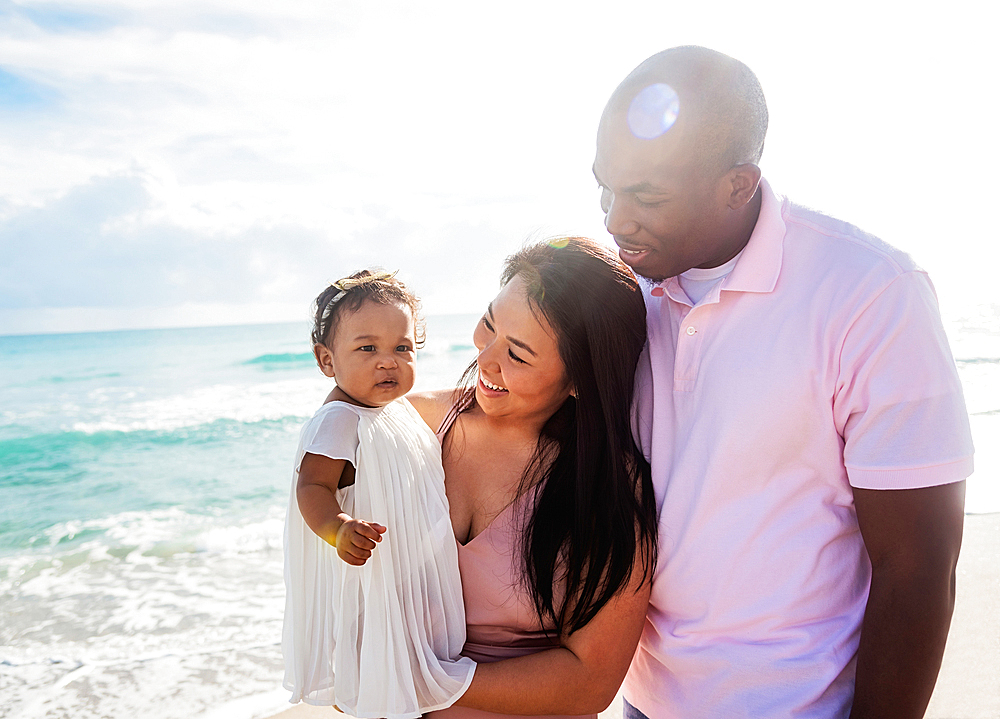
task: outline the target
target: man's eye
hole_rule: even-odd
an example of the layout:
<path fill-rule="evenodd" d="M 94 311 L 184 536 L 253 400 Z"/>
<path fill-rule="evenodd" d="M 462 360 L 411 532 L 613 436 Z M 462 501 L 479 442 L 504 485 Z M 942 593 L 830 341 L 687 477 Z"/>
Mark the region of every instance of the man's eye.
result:
<path fill-rule="evenodd" d="M 666 200 L 661 197 L 647 197 L 636 195 L 635 201 L 637 205 L 645 207 L 654 207 L 663 204 Z"/>
<path fill-rule="evenodd" d="M 525 360 L 522 359 L 515 354 L 512 350 L 508 349 L 508 353 L 511 359 L 518 363 L 522 364 L 526 364 Z"/>

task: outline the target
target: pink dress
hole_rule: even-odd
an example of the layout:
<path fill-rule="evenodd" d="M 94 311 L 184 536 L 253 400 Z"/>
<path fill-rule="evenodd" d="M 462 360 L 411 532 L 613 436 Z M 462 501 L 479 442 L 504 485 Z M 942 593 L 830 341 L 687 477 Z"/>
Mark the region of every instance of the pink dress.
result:
<path fill-rule="evenodd" d="M 520 569 L 519 536 L 523 504 L 533 493 L 529 492 L 501 511 L 487 527 L 464 545 L 458 543 L 458 557 L 466 615 L 467 637 L 462 654 L 481 664 L 529 654 L 559 646 L 558 638 L 543 631 L 530 596 L 519 582 Z M 492 717 L 515 717 L 521 715 L 504 715 L 456 706 L 428 714 L 435 719 L 488 719 Z M 454 418 L 450 417 L 437 433 L 442 441 Z M 597 714 L 583 716 L 597 719 Z M 562 719 L 550 715 L 547 719 Z"/>

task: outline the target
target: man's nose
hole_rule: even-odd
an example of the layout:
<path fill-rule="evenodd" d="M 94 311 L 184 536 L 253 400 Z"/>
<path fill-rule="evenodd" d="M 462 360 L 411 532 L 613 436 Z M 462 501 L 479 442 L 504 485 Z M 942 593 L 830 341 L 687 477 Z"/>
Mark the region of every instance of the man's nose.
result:
<path fill-rule="evenodd" d="M 627 208 L 627 203 L 611 195 L 606 202 L 605 226 L 610 234 L 618 236 L 628 236 L 636 233 L 639 229 L 639 225 L 629 214 Z"/>

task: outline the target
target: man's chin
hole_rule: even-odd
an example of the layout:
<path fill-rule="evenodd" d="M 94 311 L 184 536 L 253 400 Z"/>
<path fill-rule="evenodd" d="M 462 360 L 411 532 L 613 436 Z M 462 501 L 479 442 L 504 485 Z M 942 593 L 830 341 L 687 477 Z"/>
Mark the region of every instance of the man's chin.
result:
<path fill-rule="evenodd" d="M 639 271 L 634 268 L 630 268 L 637 279 L 652 286 L 660 283 L 667 279 L 667 276 L 663 276 L 659 274 L 651 273 L 647 273 Z"/>
<path fill-rule="evenodd" d="M 653 260 L 653 252 L 650 248 L 640 251 L 629 251 L 619 246 L 618 254 L 619 258 L 631 269 L 635 275 L 655 282 L 662 281 L 659 279 L 654 279 L 657 275 L 663 274 L 656 271 Z"/>
<path fill-rule="evenodd" d="M 652 263 L 637 261 L 634 264 L 625 259 L 624 253 L 618 253 L 622 260 L 632 271 L 636 277 L 651 284 L 656 284 L 661 282 L 669 277 L 662 269 L 651 265 Z"/>

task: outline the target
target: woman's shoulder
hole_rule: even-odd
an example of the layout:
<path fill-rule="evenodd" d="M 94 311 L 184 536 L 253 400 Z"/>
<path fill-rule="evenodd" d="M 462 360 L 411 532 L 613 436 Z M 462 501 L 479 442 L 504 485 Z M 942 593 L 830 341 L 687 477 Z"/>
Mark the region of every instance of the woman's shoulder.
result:
<path fill-rule="evenodd" d="M 443 421 L 454 404 L 455 394 L 455 389 L 446 389 L 426 392 L 409 393 L 406 398 L 425 422 L 433 431 L 437 431 Z"/>

